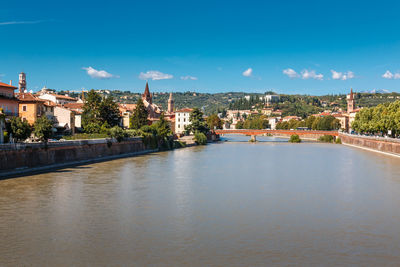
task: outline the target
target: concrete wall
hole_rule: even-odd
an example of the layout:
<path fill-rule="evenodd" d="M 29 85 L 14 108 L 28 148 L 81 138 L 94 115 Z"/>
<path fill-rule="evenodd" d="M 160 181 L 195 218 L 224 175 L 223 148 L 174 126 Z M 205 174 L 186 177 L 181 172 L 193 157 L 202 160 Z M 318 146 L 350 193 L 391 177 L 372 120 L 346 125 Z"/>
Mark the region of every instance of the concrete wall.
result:
<path fill-rule="evenodd" d="M 6 144 L 0 145 L 0 173 L 18 169 L 32 168 L 85 160 L 98 159 L 105 157 L 132 153 L 145 151 L 146 147 L 145 146 L 140 138 L 130 138 L 129 140 L 120 142 L 112 141 L 109 139 L 83 140 L 77 141 L 70 141 L 49 143 L 47 147 L 43 144 L 38 143 L 32 144 Z"/>
<path fill-rule="evenodd" d="M 341 133 L 340 132 L 339 136 L 341 139 L 342 143 L 357 146 L 375 150 L 382 152 L 390 153 L 395 154 L 399 154 L 400 156 L 400 140 L 396 139 L 389 138 L 369 137 L 359 136 Z"/>

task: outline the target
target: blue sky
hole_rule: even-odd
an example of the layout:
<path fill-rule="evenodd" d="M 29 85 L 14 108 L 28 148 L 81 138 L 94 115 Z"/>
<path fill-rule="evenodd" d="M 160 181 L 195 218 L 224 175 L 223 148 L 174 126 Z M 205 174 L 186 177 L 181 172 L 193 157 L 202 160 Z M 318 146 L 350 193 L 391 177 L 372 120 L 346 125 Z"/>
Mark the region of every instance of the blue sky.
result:
<path fill-rule="evenodd" d="M 19 71 L 27 72 L 28 88 L 35 91 L 45 86 L 56 89 L 73 90 L 96 88 L 142 91 L 147 78 L 152 91 L 180 91 L 219 92 L 234 91 L 263 92 L 273 90 L 282 93 L 328 94 L 348 92 L 351 86 L 357 91 L 379 89 L 400 92 L 400 21 L 399 17 L 400 1 L 189 1 L 4 1 L 1 8 L 0 23 L 0 79 L 5 83 L 11 79 L 16 82 Z"/>

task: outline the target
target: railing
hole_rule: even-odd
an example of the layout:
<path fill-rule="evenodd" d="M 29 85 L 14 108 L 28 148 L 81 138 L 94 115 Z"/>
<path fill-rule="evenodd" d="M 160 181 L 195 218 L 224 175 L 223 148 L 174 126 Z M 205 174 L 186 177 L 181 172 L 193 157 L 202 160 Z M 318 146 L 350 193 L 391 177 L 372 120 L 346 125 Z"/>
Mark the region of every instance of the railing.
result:
<path fill-rule="evenodd" d="M 17 113 L 10 111 L 4 111 L 3 109 L 3 113 L 7 116 L 14 116 L 18 117 L 19 113 L 17 111 Z"/>

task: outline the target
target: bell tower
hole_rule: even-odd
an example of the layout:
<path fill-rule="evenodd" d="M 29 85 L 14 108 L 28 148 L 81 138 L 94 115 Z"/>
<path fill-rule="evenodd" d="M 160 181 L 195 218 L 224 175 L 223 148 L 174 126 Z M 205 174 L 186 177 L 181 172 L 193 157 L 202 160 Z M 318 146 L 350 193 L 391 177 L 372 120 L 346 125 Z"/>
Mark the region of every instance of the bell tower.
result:
<path fill-rule="evenodd" d="M 26 74 L 23 72 L 22 71 L 19 75 L 19 93 L 24 93 L 26 90 Z"/>
<path fill-rule="evenodd" d="M 148 83 L 147 81 L 146 84 L 145 90 L 142 96 L 142 99 L 147 101 L 150 104 L 152 104 L 152 95 L 150 93 Z"/>
<path fill-rule="evenodd" d="M 169 96 L 168 103 L 168 113 L 173 113 L 174 109 L 174 100 L 172 96 L 172 91 Z"/>
<path fill-rule="evenodd" d="M 350 113 L 354 111 L 355 107 L 355 103 L 354 96 L 352 88 L 351 91 L 349 95 L 347 95 L 347 113 Z"/>

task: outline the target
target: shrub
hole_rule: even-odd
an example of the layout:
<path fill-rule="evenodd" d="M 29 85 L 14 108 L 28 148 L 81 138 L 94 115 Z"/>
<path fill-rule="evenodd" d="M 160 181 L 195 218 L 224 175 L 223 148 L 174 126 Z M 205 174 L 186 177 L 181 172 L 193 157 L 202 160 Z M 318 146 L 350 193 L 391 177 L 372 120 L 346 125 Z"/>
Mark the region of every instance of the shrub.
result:
<path fill-rule="evenodd" d="M 300 137 L 298 136 L 300 135 L 293 134 L 295 135 L 291 135 L 289 141 L 289 142 L 294 143 L 300 143 L 301 141 Z"/>
<path fill-rule="evenodd" d="M 335 143 L 338 144 L 342 144 L 341 138 L 339 137 L 337 137 Z"/>
<path fill-rule="evenodd" d="M 334 139 L 333 141 L 333 136 L 329 135 L 324 135 L 318 138 L 318 139 L 320 142 L 333 143 Z"/>
<path fill-rule="evenodd" d="M 173 147 L 174 149 L 178 148 L 182 148 L 186 147 L 186 143 L 181 141 L 176 141 L 176 139 L 173 143 Z"/>
<path fill-rule="evenodd" d="M 201 132 L 196 132 L 194 138 L 195 142 L 199 145 L 205 145 L 207 142 L 207 138 L 205 134 Z"/>
<path fill-rule="evenodd" d="M 115 126 L 109 129 L 109 133 L 110 137 L 114 138 L 119 142 L 121 142 L 124 138 L 124 134 L 125 136 L 124 130 L 118 126 Z"/>

